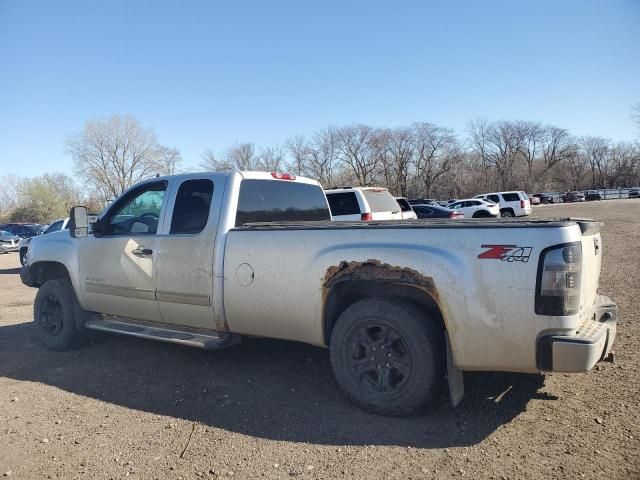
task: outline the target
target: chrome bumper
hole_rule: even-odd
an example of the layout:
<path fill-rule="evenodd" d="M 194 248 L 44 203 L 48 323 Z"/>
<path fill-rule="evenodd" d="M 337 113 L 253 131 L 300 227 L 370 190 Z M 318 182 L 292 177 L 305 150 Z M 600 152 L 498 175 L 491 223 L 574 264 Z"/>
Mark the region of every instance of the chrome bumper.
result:
<path fill-rule="evenodd" d="M 591 319 L 583 323 L 575 335 L 569 336 L 558 335 L 544 336 L 538 340 L 537 357 L 538 368 L 543 371 L 563 372 L 568 373 L 585 372 L 591 369 L 600 361 L 608 357 L 611 352 L 616 333 L 617 317 L 617 305 L 607 297 L 600 295 L 597 299 L 594 308 L 594 315 Z"/>

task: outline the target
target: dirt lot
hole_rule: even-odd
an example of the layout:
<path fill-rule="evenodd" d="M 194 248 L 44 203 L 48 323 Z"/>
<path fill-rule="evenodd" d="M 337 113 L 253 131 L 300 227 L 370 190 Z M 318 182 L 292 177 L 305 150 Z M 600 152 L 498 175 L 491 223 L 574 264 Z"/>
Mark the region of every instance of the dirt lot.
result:
<path fill-rule="evenodd" d="M 592 217 L 607 222 L 603 232 L 604 256 L 601 290 L 615 300 L 620 308 L 616 364 L 604 363 L 586 375 L 522 375 L 485 373 L 465 374 L 467 396 L 457 409 L 450 408 L 444 395 L 423 415 L 398 420 L 370 415 L 350 406 L 335 385 L 325 349 L 273 340 L 250 340 L 229 350 L 212 352 L 116 336 L 99 337 L 92 345 L 66 353 L 46 351 L 37 340 L 31 323 L 34 291 L 19 283 L 17 254 L 0 255 L 0 473 L 13 478 L 272 478 L 474 478 L 640 478 L 640 325 L 640 201 L 624 200 L 536 208 L 536 215 Z"/>

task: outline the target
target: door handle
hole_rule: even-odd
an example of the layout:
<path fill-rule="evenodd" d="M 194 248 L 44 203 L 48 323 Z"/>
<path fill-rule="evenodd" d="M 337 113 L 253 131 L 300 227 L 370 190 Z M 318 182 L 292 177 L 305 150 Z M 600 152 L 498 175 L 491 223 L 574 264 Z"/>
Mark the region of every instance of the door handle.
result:
<path fill-rule="evenodd" d="M 132 250 L 131 249 L 131 253 L 137 256 L 141 257 L 145 257 L 150 255 L 154 252 L 150 249 L 148 249 L 143 246 L 138 246 L 138 247 Z"/>

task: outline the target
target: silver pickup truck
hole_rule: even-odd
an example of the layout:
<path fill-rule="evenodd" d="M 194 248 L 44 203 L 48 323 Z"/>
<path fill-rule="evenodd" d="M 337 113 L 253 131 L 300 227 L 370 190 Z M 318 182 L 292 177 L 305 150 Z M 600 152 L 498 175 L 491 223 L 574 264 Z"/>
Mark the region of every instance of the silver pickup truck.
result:
<path fill-rule="evenodd" d="M 212 349 L 229 347 L 245 336 L 273 337 L 328 347 L 336 379 L 349 398 L 363 408 L 385 415 L 407 415 L 426 405 L 447 378 L 452 402 L 457 405 L 463 394 L 463 371 L 478 370 L 525 372 L 584 372 L 609 355 L 616 334 L 616 305 L 597 292 L 602 252 L 599 223 L 587 220 L 488 220 L 365 222 L 332 222 L 324 192 L 318 182 L 286 174 L 238 172 L 190 174 L 150 179 L 129 189 L 89 225 L 85 207 L 72 208 L 69 229 L 34 239 L 21 278 L 25 284 L 39 288 L 34 305 L 34 320 L 38 334 L 48 348 L 63 350 L 79 345 L 91 329 Z"/>

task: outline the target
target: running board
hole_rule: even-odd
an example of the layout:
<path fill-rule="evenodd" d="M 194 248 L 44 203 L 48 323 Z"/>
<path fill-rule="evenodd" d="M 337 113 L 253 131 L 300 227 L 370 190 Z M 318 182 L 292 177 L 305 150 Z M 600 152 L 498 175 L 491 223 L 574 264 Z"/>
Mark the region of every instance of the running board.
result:
<path fill-rule="evenodd" d="M 240 342 L 239 337 L 229 333 L 192 329 L 175 325 L 168 325 L 154 324 L 117 317 L 95 317 L 85 321 L 85 328 L 93 330 L 122 334 L 141 338 L 202 348 L 209 350 L 222 349 Z"/>

